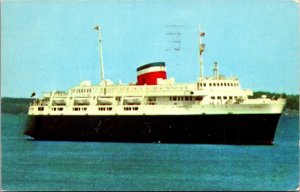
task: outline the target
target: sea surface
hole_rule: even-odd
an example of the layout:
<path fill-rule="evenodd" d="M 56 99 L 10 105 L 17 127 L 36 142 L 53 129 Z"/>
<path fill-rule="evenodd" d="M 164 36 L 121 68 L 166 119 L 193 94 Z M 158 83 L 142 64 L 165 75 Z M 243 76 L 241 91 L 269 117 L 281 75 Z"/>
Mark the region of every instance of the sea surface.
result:
<path fill-rule="evenodd" d="M 2 189 L 7 190 L 115 190 L 295 190 L 299 184 L 299 115 L 289 116 L 283 115 L 280 120 L 276 134 L 274 146 L 247 145 L 181 144 L 149 144 L 125 143 L 77 142 L 36 141 L 27 138 L 23 133 L 26 124 L 27 116 L 23 114 L 16 115 L 10 114 L 2 114 L 1 124 L 2 144 Z"/>

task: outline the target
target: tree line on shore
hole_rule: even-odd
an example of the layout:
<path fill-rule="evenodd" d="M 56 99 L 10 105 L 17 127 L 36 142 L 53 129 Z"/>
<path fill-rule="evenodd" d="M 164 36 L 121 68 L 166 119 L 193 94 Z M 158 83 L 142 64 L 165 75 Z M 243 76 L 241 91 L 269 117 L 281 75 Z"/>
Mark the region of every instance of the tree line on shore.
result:
<path fill-rule="evenodd" d="M 14 98 L 5 97 L 1 98 L 1 113 L 13 113 L 11 114 L 27 113 L 30 102 L 34 100 L 33 98 Z M 263 91 L 256 91 L 255 93 L 254 91 L 252 98 L 259 98 L 263 96 L 261 95 L 265 95 L 269 98 L 275 99 L 282 98 L 286 98 L 286 104 L 285 109 L 288 110 L 299 111 L 299 94 L 295 95 L 290 95 L 283 93 L 274 93 Z"/>

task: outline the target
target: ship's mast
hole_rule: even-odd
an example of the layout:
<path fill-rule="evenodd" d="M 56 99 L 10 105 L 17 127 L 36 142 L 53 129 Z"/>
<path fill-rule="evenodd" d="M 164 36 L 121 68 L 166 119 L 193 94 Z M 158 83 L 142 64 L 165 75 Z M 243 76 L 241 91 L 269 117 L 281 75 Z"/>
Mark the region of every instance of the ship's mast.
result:
<path fill-rule="evenodd" d="M 215 79 L 219 79 L 218 67 L 218 63 L 216 62 L 214 62 L 214 69 L 213 67 L 214 75 Z"/>
<path fill-rule="evenodd" d="M 204 78 L 203 73 L 203 62 L 202 53 L 204 52 L 205 44 L 202 44 L 202 37 L 206 36 L 205 35 L 205 32 L 201 32 L 200 28 L 200 24 L 199 27 L 199 47 L 200 63 L 200 79 L 203 79 Z"/>
<path fill-rule="evenodd" d="M 98 39 L 99 43 L 100 59 L 100 73 L 101 77 L 100 82 L 104 81 L 104 68 L 103 64 L 102 49 L 102 43 L 101 34 L 100 27 L 98 24 L 94 29 L 98 31 Z"/>

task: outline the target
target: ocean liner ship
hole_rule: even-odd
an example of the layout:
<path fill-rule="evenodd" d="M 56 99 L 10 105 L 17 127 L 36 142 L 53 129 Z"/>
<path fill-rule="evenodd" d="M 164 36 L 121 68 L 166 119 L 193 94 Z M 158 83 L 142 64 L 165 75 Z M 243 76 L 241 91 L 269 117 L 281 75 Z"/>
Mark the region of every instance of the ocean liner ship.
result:
<path fill-rule="evenodd" d="M 101 82 L 93 86 L 90 81 L 83 81 L 77 86 L 71 88 L 67 91 L 55 91 L 44 93 L 42 98 L 36 99 L 30 104 L 28 113 L 29 119 L 25 134 L 39 140 L 67 140 L 125 142 L 184 143 L 256 144 L 273 144 L 277 124 L 285 104 L 285 99 L 280 98 L 272 99 L 265 96 L 258 98 L 252 98 L 253 92 L 247 89 L 242 89 L 238 78 L 219 75 L 217 62 L 214 65 L 212 77 L 203 77 L 203 62 L 202 55 L 204 51 L 204 46 L 201 39 L 205 36 L 205 32 L 199 32 L 199 44 L 200 72 L 199 79 L 193 83 L 175 83 L 175 78 L 167 78 L 166 66 L 165 62 L 155 62 L 143 65 L 137 68 L 137 82 L 126 84 L 119 83 L 115 84 L 104 78 L 104 71 L 102 59 L 102 45 L 100 27 L 96 26 L 98 33 L 100 56 L 100 66 Z"/>

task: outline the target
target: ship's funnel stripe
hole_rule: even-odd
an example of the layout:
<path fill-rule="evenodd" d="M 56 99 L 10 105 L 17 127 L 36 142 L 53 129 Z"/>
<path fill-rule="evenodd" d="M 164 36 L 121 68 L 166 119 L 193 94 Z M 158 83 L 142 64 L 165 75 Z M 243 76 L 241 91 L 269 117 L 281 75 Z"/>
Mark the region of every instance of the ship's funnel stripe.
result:
<path fill-rule="evenodd" d="M 140 70 L 141 71 L 137 71 L 137 75 L 139 76 L 147 73 L 156 72 L 163 72 L 161 71 L 165 72 L 166 71 L 166 67 L 162 66 L 155 66 L 157 67 L 152 67 Z"/>
<path fill-rule="evenodd" d="M 163 66 L 164 68 L 165 64 L 164 62 L 154 62 L 156 63 L 151 63 L 138 67 L 137 70 L 138 71 L 148 68 L 158 66 Z"/>

